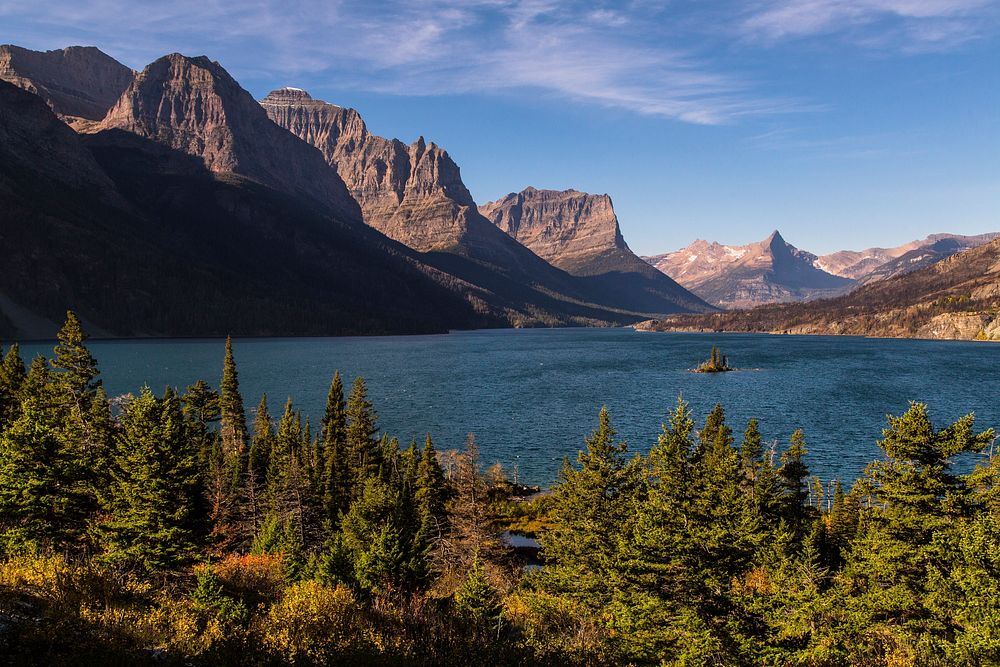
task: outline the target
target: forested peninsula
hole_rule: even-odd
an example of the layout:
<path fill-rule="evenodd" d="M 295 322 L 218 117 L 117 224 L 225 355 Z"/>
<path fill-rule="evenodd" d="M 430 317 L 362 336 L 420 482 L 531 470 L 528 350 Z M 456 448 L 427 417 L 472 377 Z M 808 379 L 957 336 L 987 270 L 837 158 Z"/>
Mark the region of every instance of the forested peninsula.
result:
<path fill-rule="evenodd" d="M 156 392 L 145 386 L 123 396 L 107 396 L 78 318 L 69 312 L 51 357 L 24 361 L 16 344 L 6 349 L 0 369 L 0 653 L 8 664 L 305 665 L 612 665 L 980 665 L 1000 663 L 1000 468 L 992 430 L 977 432 L 972 414 L 937 430 L 922 403 L 871 428 L 883 453 L 851 485 L 810 475 L 806 433 L 795 431 L 784 448 L 766 444 L 753 418 L 737 433 L 717 404 L 698 429 L 692 407 L 680 400 L 668 412 L 657 442 L 627 444 L 618 438 L 606 408 L 576 458 L 565 462 L 549 493 L 532 494 L 508 480 L 501 465 L 484 466 L 471 435 L 462 451 L 439 451 L 432 438 L 403 444 L 381 430 L 363 378 L 346 383 L 334 374 L 322 420 L 313 424 L 289 401 L 276 411 L 264 395 L 247 419 L 232 342 L 226 341 L 218 390 L 204 381 Z M 528 565 L 503 538 L 510 530 L 539 540 L 541 561 Z"/>

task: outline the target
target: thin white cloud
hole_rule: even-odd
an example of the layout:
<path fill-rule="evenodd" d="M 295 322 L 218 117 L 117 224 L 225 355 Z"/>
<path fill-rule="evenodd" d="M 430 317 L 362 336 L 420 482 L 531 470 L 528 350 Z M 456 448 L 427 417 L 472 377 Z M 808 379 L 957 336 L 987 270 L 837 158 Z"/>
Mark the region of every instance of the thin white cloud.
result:
<path fill-rule="evenodd" d="M 996 3 L 991 0 L 772 0 L 752 5 L 739 27 L 745 36 L 769 42 L 826 35 L 841 35 L 862 46 L 900 51 L 947 50 L 996 31 L 998 14 Z"/>
<path fill-rule="evenodd" d="M 786 0 L 706 6 L 700 2 L 633 2 L 616 4 L 578 0 L 388 0 L 376 3 L 365 0 L 173 0 L 169 2 L 140 2 L 121 0 L 5 0 L 0 7 L 3 23 L 16 32 L 0 38 L 34 48 L 52 48 L 71 43 L 94 44 L 137 68 L 173 50 L 218 59 L 240 79 L 268 82 L 327 79 L 332 86 L 407 95 L 537 92 L 578 103 L 599 105 L 702 124 L 730 123 L 742 117 L 816 109 L 800 101 L 767 94 L 744 72 L 716 61 L 714 48 L 735 32 L 750 40 L 773 42 L 865 27 L 858 39 L 879 40 L 879 22 L 896 21 L 886 32 L 894 38 L 902 30 L 910 41 L 943 49 L 977 33 L 967 23 L 988 10 L 988 0 Z"/>

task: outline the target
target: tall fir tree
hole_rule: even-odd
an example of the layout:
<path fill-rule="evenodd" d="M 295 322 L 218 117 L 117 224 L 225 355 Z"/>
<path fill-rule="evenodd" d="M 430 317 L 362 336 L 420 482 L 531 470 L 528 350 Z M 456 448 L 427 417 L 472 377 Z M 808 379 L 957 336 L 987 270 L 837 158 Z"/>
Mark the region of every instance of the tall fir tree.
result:
<path fill-rule="evenodd" d="M 359 376 L 355 380 L 346 407 L 347 426 L 346 431 L 346 470 L 347 486 L 351 499 L 358 498 L 367 479 L 379 474 L 382 466 L 382 460 L 380 442 L 378 438 L 377 416 L 372 403 L 367 396 L 367 387 L 364 378 Z"/>
<path fill-rule="evenodd" d="M 256 410 L 252 437 L 247 457 L 245 488 L 243 496 L 246 503 L 245 517 L 252 540 L 256 540 L 260 533 L 267 507 L 267 477 L 274 440 L 274 430 L 267 403 L 267 395 L 263 394 Z"/>
<path fill-rule="evenodd" d="M 26 371 L 24 363 L 20 355 L 20 349 L 18 343 L 13 343 L 4 356 L 0 368 L 0 431 L 13 422 L 18 416 L 20 405 L 20 391 L 26 377 Z"/>
<path fill-rule="evenodd" d="M 618 543 L 613 537 L 621 534 L 632 511 L 639 482 L 638 468 L 630 458 L 627 443 L 618 439 L 605 406 L 599 413 L 598 427 L 585 440 L 585 449 L 578 454 L 576 466 L 566 460 L 560 473 L 559 482 L 553 491 L 552 514 L 555 526 L 540 538 L 547 561 L 546 567 L 541 573 L 543 584 L 550 591 L 565 596 L 596 611 L 609 601 L 613 588 L 608 584 L 615 580 L 617 571 Z"/>
<path fill-rule="evenodd" d="M 121 428 L 118 432 L 112 473 L 113 483 L 108 486 L 102 498 L 104 518 L 96 525 L 96 532 L 104 548 L 103 559 L 111 565 L 138 569 L 150 573 L 173 569 L 189 561 L 196 551 L 196 511 L 198 490 L 198 451 L 187 436 L 179 398 L 170 389 L 160 401 L 147 388 L 128 404 L 121 418 Z"/>
<path fill-rule="evenodd" d="M 75 407 L 80 414 L 89 409 L 90 402 L 101 382 L 96 361 L 84 344 L 88 337 L 82 328 L 81 322 L 72 311 L 67 311 L 65 323 L 57 335 L 58 343 L 54 349 L 55 355 L 51 362 L 53 368 L 56 387 L 60 390 L 61 397 L 66 405 Z"/>
<path fill-rule="evenodd" d="M 246 419 L 243 401 L 239 389 L 238 374 L 233 354 L 231 337 L 226 338 L 222 379 L 220 385 L 219 405 L 221 418 L 220 431 L 223 453 L 229 467 L 236 475 L 239 471 L 242 459 L 245 453 L 247 436 Z"/>

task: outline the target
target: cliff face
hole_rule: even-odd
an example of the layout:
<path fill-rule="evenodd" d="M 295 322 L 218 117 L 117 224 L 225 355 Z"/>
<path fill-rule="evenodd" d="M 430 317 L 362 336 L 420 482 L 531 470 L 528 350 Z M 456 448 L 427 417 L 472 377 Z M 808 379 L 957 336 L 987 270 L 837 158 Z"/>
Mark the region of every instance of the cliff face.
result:
<path fill-rule="evenodd" d="M 699 240 L 679 251 L 647 258 L 650 263 L 711 303 L 727 308 L 743 308 L 769 303 L 806 300 L 836 295 L 853 286 L 854 281 L 828 273 L 814 266 L 815 256 L 790 245 L 776 231 L 763 241 L 743 246 L 726 246 Z"/>
<path fill-rule="evenodd" d="M 365 222 L 390 237 L 424 254 L 426 260 L 461 279 L 482 286 L 496 298 L 495 305 L 515 314 L 514 323 L 553 323 L 568 322 L 631 321 L 637 313 L 661 313 L 705 309 L 708 305 L 666 279 L 652 286 L 587 274 L 583 279 L 554 267 L 482 216 L 461 178 L 459 167 L 442 148 L 421 138 L 409 145 L 370 134 L 358 112 L 317 100 L 301 89 L 285 88 L 272 92 L 260 102 L 271 120 L 317 147 L 342 178 L 361 207 Z"/>
<path fill-rule="evenodd" d="M 53 338 L 68 308 L 77 312 L 94 334 L 131 336 L 304 335 L 440 332 L 453 328 L 499 325 L 501 319 L 474 310 L 474 290 L 418 262 L 411 251 L 367 227 L 233 173 L 221 178 L 206 169 L 201 159 L 118 129 L 79 135 L 55 116 L 42 98 L 0 80 L 0 286 L 0 339 Z"/>
<path fill-rule="evenodd" d="M 360 206 L 366 222 L 387 235 L 418 251 L 452 250 L 467 241 L 467 237 L 482 237 L 474 227 L 483 223 L 475 215 L 473 199 L 461 180 L 459 168 L 443 149 L 420 138 L 411 145 L 370 134 L 357 111 L 313 99 L 306 91 L 293 88 L 284 88 L 272 92 L 260 102 L 273 121 L 320 150 L 327 162 L 335 168 Z"/>
<path fill-rule="evenodd" d="M 594 195 L 573 190 L 559 191 L 541 190 L 530 187 L 521 192 L 509 194 L 501 199 L 480 206 L 479 211 L 494 224 L 547 261 L 572 273 L 583 272 L 609 252 L 631 252 L 621 234 L 611 199 L 608 195 Z"/>
<path fill-rule="evenodd" d="M 55 112 L 71 123 L 78 119 L 100 121 L 132 81 L 135 72 L 95 48 L 74 46 L 58 50 L 41 52 L 10 45 L 0 45 L 0 78 L 42 97 Z"/>
<path fill-rule="evenodd" d="M 120 129 L 197 157 L 214 173 L 231 173 L 246 177 L 285 193 L 308 197 L 352 220 L 360 221 L 360 211 L 344 184 L 315 148 L 275 125 L 255 100 L 219 64 L 204 57 L 189 58 L 175 53 L 154 61 L 136 77 L 104 119 L 92 131 Z"/>
<path fill-rule="evenodd" d="M 805 303 L 767 305 L 748 310 L 733 311 L 705 316 L 677 316 L 641 325 L 643 329 L 668 330 L 747 331 L 810 334 L 831 334 L 958 339 L 1000 340 L 1000 238 L 986 244 L 953 255 L 924 268 L 867 284 L 844 296 Z"/>

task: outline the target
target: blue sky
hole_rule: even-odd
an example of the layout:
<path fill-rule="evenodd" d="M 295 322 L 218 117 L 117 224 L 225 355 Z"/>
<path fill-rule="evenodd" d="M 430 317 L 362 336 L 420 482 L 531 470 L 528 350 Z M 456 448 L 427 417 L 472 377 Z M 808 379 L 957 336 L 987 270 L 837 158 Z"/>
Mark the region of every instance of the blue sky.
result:
<path fill-rule="evenodd" d="M 315 97 L 359 109 L 373 132 L 411 141 L 421 134 L 449 149 L 477 201 L 483 202 L 529 186 L 610 193 L 626 238 L 635 251 L 646 254 L 676 249 L 700 237 L 734 244 L 760 240 L 777 227 L 789 242 L 816 253 L 897 244 L 941 230 L 972 234 L 1000 230 L 1000 3 L 996 0 L 688 0 L 613 2 L 559 2 L 552 0 L 402 0 L 398 2 L 259 0 L 179 0 L 157 3 L 113 0 L 0 0 L 0 40 L 42 50 L 73 44 L 95 45 L 135 69 L 172 50 L 217 59 L 257 98 L 284 84 L 307 88 Z"/>

